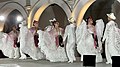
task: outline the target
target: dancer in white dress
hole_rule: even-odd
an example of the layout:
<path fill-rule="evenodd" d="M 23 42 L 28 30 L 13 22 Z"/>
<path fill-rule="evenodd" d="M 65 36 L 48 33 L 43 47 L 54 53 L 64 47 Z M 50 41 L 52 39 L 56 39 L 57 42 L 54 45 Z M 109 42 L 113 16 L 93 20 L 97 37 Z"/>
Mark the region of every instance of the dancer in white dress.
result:
<path fill-rule="evenodd" d="M 34 37 L 34 41 L 35 45 L 37 52 L 36 50 L 38 60 L 39 59 L 43 59 L 44 57 L 43 53 L 41 52 L 41 48 L 38 47 L 39 39 L 38 40 L 39 36 L 38 33 L 37 33 L 40 28 L 39 27 L 39 22 L 35 20 L 34 19 L 33 25 L 34 26 L 29 29 L 32 33 Z"/>
<path fill-rule="evenodd" d="M 65 52 L 65 47 L 64 49 L 63 45 L 60 44 L 62 44 L 59 39 L 59 35 L 62 36 L 63 36 L 63 29 L 59 27 L 59 23 L 55 20 L 56 21 L 53 21 L 54 28 L 49 31 L 47 30 L 48 31 L 43 31 L 39 30 L 38 33 L 39 33 L 39 37 L 42 37 L 38 39 L 43 40 L 42 42 L 44 43 L 39 43 L 40 47 L 41 47 L 41 51 L 45 54 L 47 60 L 49 60 L 51 62 L 62 62 L 67 61 L 66 53 Z M 41 39 L 42 38 L 44 39 Z"/>
<path fill-rule="evenodd" d="M 70 24 L 71 25 L 67 25 L 65 31 L 63 41 L 64 43 L 67 39 L 66 52 L 67 50 L 67 55 L 69 60 L 68 63 L 73 63 L 73 61 L 77 61 L 76 60 L 74 52 L 75 53 L 74 47 L 75 49 L 75 30 L 76 24 L 75 26 L 75 21 L 72 16 L 69 20 Z"/>
<path fill-rule="evenodd" d="M 23 21 L 21 25 L 20 23 L 20 33 L 19 37 L 20 45 L 20 52 L 21 56 L 20 59 L 26 59 L 27 58 L 25 54 L 28 54 L 33 60 L 37 60 L 42 58 L 43 56 L 43 54 L 41 54 L 37 53 L 37 49 L 34 42 L 34 37 L 30 30 L 28 29 L 26 23 L 27 25 L 26 21 Z"/>
<path fill-rule="evenodd" d="M 99 37 L 97 34 L 98 31 L 96 30 L 102 30 L 102 32 L 98 32 L 102 34 L 103 32 L 103 27 L 102 29 L 98 29 L 101 27 L 97 27 L 97 29 L 93 24 L 92 26 L 93 22 L 93 21 L 91 17 L 89 17 L 88 20 L 88 26 L 87 24 L 83 19 L 83 21 L 79 27 L 77 27 L 76 32 L 76 37 L 77 49 L 78 51 L 81 55 L 81 61 L 83 61 L 83 55 L 96 55 L 96 62 L 102 62 L 102 57 L 100 52 L 102 48 L 101 46 L 102 45 L 97 42 L 102 42 L 97 40 L 100 40 L 96 37 Z M 96 23 L 100 23 L 102 22 L 98 22 Z M 104 25 L 103 23 L 102 25 Z M 100 24 L 99 26 L 101 26 Z"/>
<path fill-rule="evenodd" d="M 11 58 L 15 57 L 13 56 L 14 54 L 14 50 L 13 43 L 15 42 L 11 41 L 13 42 L 9 42 L 12 40 L 8 37 L 8 34 L 3 32 L 0 32 L 0 42 L 1 40 L 0 45 L 0 49 L 6 57 Z M 8 43 L 9 43 L 9 44 L 8 45 Z M 8 51 L 9 51 L 9 52 L 8 53 Z"/>
<path fill-rule="evenodd" d="M 16 26 L 13 26 L 12 29 L 13 30 L 9 33 L 8 34 L 4 33 L 3 34 L 2 43 L 3 41 L 1 49 L 4 55 L 10 58 L 15 58 L 13 59 L 19 58 L 20 54 L 19 56 L 19 48 L 17 46 L 17 41 L 19 33 L 18 32 L 16 29 Z"/>
<path fill-rule="evenodd" d="M 120 31 L 117 27 L 116 25 L 117 25 L 115 21 L 113 20 L 116 20 L 116 16 L 115 18 L 114 13 L 109 13 L 111 14 L 107 14 L 109 22 L 106 24 L 106 28 L 104 33 L 103 40 L 102 39 L 103 43 L 105 40 L 105 49 L 106 57 L 107 61 L 106 64 L 112 64 L 112 60 L 111 57 L 114 56 L 120 56 Z"/>
<path fill-rule="evenodd" d="M 17 31 L 17 27 L 16 26 L 13 26 L 12 30 L 13 29 L 9 34 L 11 34 L 11 39 L 15 40 L 14 41 L 14 53 L 15 51 L 14 55 L 14 59 L 19 58 L 20 57 L 19 50 L 18 45 L 17 47 L 18 43 L 17 42 L 19 34 L 19 31 Z"/>
<path fill-rule="evenodd" d="M 102 19 L 98 19 L 97 21 L 96 19 L 96 25 L 95 26 L 97 38 L 98 40 L 97 39 L 98 45 L 97 50 L 98 52 L 96 54 L 96 59 L 97 57 L 96 62 L 99 63 L 97 62 L 102 62 L 103 60 L 102 55 L 101 57 L 102 50 L 103 52 L 102 45 L 102 40 L 104 28 L 105 27 L 104 23 Z"/>
<path fill-rule="evenodd" d="M 45 28 L 46 31 L 51 31 L 54 27 L 52 22 L 57 20 L 54 18 L 48 21 L 51 22 L 49 23 L 51 24 L 46 27 Z"/>

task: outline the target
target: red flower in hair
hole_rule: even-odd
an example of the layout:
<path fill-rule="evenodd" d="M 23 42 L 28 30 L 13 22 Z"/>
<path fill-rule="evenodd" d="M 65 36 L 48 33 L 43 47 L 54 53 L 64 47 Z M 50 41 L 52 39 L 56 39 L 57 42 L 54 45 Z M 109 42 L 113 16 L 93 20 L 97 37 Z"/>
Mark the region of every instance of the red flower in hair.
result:
<path fill-rule="evenodd" d="M 93 20 L 92 16 L 89 16 L 89 19 Z"/>
<path fill-rule="evenodd" d="M 36 23 L 38 23 L 38 21 L 34 20 L 33 24 Z"/>
<path fill-rule="evenodd" d="M 35 23 L 38 23 L 38 21 L 34 20 L 33 23 L 33 27 Z"/>

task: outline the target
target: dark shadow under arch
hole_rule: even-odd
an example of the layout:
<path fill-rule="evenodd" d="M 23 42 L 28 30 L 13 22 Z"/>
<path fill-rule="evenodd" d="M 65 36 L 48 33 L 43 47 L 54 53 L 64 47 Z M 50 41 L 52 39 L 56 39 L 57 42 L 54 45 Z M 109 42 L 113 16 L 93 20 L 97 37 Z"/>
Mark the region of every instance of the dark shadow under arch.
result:
<path fill-rule="evenodd" d="M 3 32 L 8 33 L 12 30 L 12 26 L 19 24 L 19 23 L 21 23 L 16 20 L 17 16 L 22 16 L 23 17 L 21 13 L 21 12 L 16 9 L 12 11 L 7 17 L 4 25 Z"/>
<path fill-rule="evenodd" d="M 64 11 L 59 5 L 55 4 L 52 4 L 50 5 L 46 8 L 42 14 L 39 19 L 39 26 L 42 30 L 43 29 L 50 24 L 49 21 L 50 19 L 55 18 L 56 18 L 56 20 L 60 23 L 60 27 L 65 28 L 65 27 L 68 23 L 68 19 L 67 21 L 68 18 L 65 12 Z"/>
<path fill-rule="evenodd" d="M 84 20 L 85 19 L 89 16 L 92 16 L 94 21 L 101 18 L 102 19 L 103 19 L 106 25 L 107 21 L 108 23 L 107 18 L 106 14 L 111 13 L 112 9 L 112 4 L 113 4 L 115 0 L 96 0 L 89 8 L 86 12 L 84 16 Z"/>

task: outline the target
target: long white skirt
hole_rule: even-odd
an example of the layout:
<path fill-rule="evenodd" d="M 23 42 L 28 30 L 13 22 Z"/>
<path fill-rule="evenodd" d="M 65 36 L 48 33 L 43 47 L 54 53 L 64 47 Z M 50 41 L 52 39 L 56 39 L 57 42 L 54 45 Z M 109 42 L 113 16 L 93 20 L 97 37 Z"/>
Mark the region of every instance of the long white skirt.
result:
<path fill-rule="evenodd" d="M 80 41 L 77 45 L 77 49 L 80 54 L 83 55 L 96 55 L 96 62 L 102 62 L 102 57 L 100 52 L 96 49 L 95 49 L 94 45 L 94 41 L 92 35 L 87 35 L 89 36 L 85 36 L 88 38 L 81 40 Z M 83 56 L 81 59 L 83 60 Z"/>
<path fill-rule="evenodd" d="M 59 46 L 59 47 L 56 47 L 54 40 L 51 39 L 51 37 L 49 36 L 48 32 L 42 32 L 42 31 L 41 32 L 38 32 L 39 35 L 39 46 L 41 48 L 41 52 L 43 52 L 46 57 L 47 60 L 49 60 L 50 62 L 64 62 L 68 60 L 66 55 L 65 48 L 64 47 L 61 47 Z M 43 34 L 42 33 L 43 33 Z M 42 35 L 41 35 L 42 34 Z"/>
<path fill-rule="evenodd" d="M 15 53 L 13 45 L 14 44 L 14 40 L 13 42 L 12 39 L 6 34 L 3 35 L 5 36 L 1 39 L 1 43 L 2 42 L 0 47 L 4 55 L 10 58 L 14 58 L 14 53 Z"/>

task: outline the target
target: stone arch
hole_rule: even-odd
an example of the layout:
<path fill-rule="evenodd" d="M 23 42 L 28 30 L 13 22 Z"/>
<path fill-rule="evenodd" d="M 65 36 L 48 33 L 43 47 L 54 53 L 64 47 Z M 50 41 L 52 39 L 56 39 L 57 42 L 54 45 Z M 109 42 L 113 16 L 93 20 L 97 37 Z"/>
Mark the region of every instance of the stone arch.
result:
<path fill-rule="evenodd" d="M 5 5 L 4 3 L 0 9 L 0 15 L 4 16 L 6 18 L 10 13 L 16 9 L 17 10 L 20 12 L 22 13 L 20 14 L 22 14 L 24 19 L 27 19 L 27 15 L 28 17 L 27 12 L 23 6 L 16 2 L 6 2 Z M 2 31 L 4 26 L 5 20 L 4 21 L 0 21 L 0 31 Z"/>

